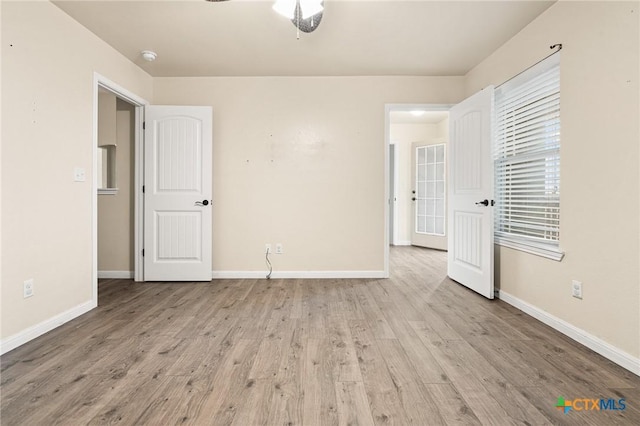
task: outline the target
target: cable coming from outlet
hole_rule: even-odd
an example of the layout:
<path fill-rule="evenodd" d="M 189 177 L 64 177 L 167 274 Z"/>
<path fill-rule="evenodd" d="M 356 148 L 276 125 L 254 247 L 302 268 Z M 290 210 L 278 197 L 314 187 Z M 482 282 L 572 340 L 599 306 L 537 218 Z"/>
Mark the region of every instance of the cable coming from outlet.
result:
<path fill-rule="evenodd" d="M 268 281 L 271 277 L 273 268 L 272 267 L 271 261 L 269 259 L 270 250 L 267 250 L 266 253 L 265 260 L 266 258 L 266 263 L 269 268 L 269 271 L 267 275 L 266 274 L 266 278 Z"/>

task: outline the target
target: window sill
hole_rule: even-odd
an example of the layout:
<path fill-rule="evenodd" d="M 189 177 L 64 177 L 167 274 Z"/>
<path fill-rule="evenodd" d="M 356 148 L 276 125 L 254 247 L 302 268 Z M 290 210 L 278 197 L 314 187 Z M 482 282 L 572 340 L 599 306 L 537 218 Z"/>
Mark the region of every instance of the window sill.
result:
<path fill-rule="evenodd" d="M 119 188 L 99 188 L 98 191 L 98 195 L 117 195 L 118 189 Z"/>
<path fill-rule="evenodd" d="M 518 242 L 512 240 L 508 240 L 496 237 L 494 243 L 501 246 L 521 251 L 553 260 L 558 262 L 562 260 L 564 256 L 564 252 L 552 247 L 544 247 L 540 245 L 527 244 Z"/>

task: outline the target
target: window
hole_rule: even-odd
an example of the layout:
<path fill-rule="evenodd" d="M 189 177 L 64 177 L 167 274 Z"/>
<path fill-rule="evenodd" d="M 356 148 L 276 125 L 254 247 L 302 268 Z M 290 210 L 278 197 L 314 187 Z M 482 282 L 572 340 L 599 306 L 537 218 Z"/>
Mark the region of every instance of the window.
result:
<path fill-rule="evenodd" d="M 564 256 L 559 248 L 560 232 L 560 103 L 559 54 L 555 54 L 495 89 L 495 129 L 496 133 L 494 154 L 495 166 L 495 239 L 496 243 L 558 260 Z"/>
<path fill-rule="evenodd" d="M 416 147 L 416 180 L 417 194 L 416 198 L 417 204 L 415 226 L 415 232 L 422 234 L 444 236 L 445 232 L 445 144 Z"/>

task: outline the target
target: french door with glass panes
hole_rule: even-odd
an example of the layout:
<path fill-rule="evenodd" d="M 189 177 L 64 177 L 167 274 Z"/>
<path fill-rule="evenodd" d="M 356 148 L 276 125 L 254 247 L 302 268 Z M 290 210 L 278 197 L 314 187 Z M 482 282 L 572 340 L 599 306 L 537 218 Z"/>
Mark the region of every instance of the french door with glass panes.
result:
<path fill-rule="evenodd" d="M 423 143 L 413 143 L 413 179 L 414 185 L 412 198 L 413 202 L 412 245 L 441 249 L 447 249 L 445 218 L 446 214 L 446 184 L 445 180 L 446 172 L 446 165 L 445 144 L 427 145 Z"/>

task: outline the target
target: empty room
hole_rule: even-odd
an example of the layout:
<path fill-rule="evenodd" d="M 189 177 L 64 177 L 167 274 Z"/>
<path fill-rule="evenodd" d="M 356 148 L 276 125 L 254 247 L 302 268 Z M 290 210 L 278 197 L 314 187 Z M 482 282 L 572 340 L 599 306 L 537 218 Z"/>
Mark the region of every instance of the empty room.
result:
<path fill-rule="evenodd" d="M 0 5 L 1 86 L 0 207 L 0 425 L 171 424 L 210 425 L 633 425 L 640 424 L 640 1 L 223 0 L 1 0 Z"/>

